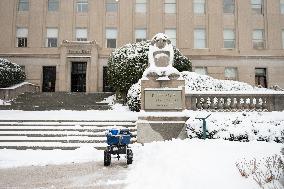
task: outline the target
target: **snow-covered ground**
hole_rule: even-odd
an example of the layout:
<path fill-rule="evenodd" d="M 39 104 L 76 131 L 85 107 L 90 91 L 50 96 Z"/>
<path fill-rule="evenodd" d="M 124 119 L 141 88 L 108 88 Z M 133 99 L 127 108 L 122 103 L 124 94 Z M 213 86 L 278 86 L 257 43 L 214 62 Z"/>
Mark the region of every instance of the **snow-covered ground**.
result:
<path fill-rule="evenodd" d="M 133 147 L 134 155 L 134 161 L 132 165 L 128 166 L 128 171 L 124 179 L 118 180 L 108 178 L 107 182 L 101 185 L 110 185 L 114 182 L 122 183 L 126 184 L 126 189 L 154 189 L 158 188 L 169 189 L 182 189 L 186 188 L 203 189 L 213 188 L 214 189 L 261 189 L 256 183 L 251 175 L 248 179 L 241 176 L 235 164 L 235 163 L 244 159 L 249 160 L 255 158 L 259 160 L 276 154 L 280 154 L 280 150 L 283 144 L 262 142 L 249 142 L 247 143 L 226 141 L 217 139 L 213 140 L 188 139 L 186 140 L 177 140 L 161 142 L 154 142 L 141 146 L 137 145 Z M 21 166 L 59 164 L 90 162 L 98 164 L 103 164 L 103 152 L 95 150 L 91 147 L 86 146 L 74 151 L 70 151 L 52 150 L 54 151 L 30 150 L 23 151 L 11 150 L 0 150 L 0 167 L 4 168 Z M 113 160 L 118 167 L 117 160 Z M 84 184 L 76 187 L 84 187 Z M 109 170 L 114 171 L 110 166 Z M 122 162 L 121 166 L 125 166 Z"/>
<path fill-rule="evenodd" d="M 233 142 L 220 139 L 209 140 L 191 139 L 185 140 L 177 140 L 145 144 L 144 146 L 138 145 L 133 145 L 134 155 L 134 163 L 128 167 L 127 175 L 124 180 L 119 181 L 110 179 L 104 185 L 115 182 L 121 183 L 125 183 L 127 189 L 157 189 L 155 188 L 176 189 L 190 188 L 199 189 L 215 188 L 222 189 L 262 189 L 256 183 L 251 176 L 245 178 L 240 175 L 235 163 L 244 159 L 249 160 L 255 158 L 258 160 L 277 154 L 279 155 L 281 149 L 284 145 L 280 143 L 252 141 L 253 142 Z M 49 151 L 39 150 L 25 150 L 21 151 L 4 149 L 0 151 L 0 169 L 23 166 L 58 164 L 90 162 L 101 164 L 103 163 L 103 152 L 94 149 L 92 146 L 85 145 L 75 151 L 63 150 L 53 150 Z M 120 105 L 114 105 L 113 110 L 101 111 L 65 111 L 67 110 L 55 111 L 32 112 L 24 111 L 0 111 L 0 115 L 1 119 L 24 120 L 36 119 L 41 120 L 100 120 L 104 119 L 117 120 L 137 120 L 138 116 L 148 114 L 144 113 L 130 112 L 127 108 Z M 223 120 L 229 123 L 237 117 L 247 123 L 255 123 L 260 117 L 268 121 L 264 124 L 282 123 L 284 118 L 284 112 L 266 112 L 262 113 L 252 112 L 245 112 L 246 116 L 244 117 L 242 112 L 212 112 L 208 123 Z M 185 111 L 181 113 L 192 118 L 206 116 L 210 112 L 200 111 Z M 159 116 L 159 113 L 153 113 L 152 116 Z M 167 113 L 172 115 L 175 113 Z"/>

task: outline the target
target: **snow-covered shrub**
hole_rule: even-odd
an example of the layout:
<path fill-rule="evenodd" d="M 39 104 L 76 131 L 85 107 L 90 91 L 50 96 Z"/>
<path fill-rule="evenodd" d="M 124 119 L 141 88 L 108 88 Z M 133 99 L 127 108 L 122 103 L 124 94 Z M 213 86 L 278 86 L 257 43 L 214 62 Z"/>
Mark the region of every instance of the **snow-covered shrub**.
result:
<path fill-rule="evenodd" d="M 130 110 L 133 111 L 139 112 L 141 108 L 141 80 L 139 80 L 136 84 L 132 85 L 128 91 L 127 97 L 126 101 L 127 99 L 127 104 Z"/>
<path fill-rule="evenodd" d="M 110 85 L 118 92 L 123 96 L 125 96 L 130 87 L 137 82 L 142 76 L 144 71 L 148 65 L 148 53 L 149 49 L 150 41 L 136 42 L 138 43 L 127 44 L 121 47 L 114 50 L 111 54 L 108 60 L 108 72 Z M 191 71 L 191 63 L 189 59 L 182 55 L 180 51 L 174 47 L 174 61 L 173 66 L 180 71 Z"/>
<path fill-rule="evenodd" d="M 279 120 L 267 119 L 263 118 L 261 113 L 256 114 L 252 112 L 253 113 L 236 113 L 226 117 L 210 116 L 207 121 L 207 137 L 211 139 L 219 139 L 219 138 L 232 141 L 239 141 L 246 142 L 254 140 L 260 141 L 264 141 L 268 142 L 273 141 L 279 143 L 284 143 L 284 118 Z M 202 138 L 203 132 L 202 122 L 198 120 L 193 117 L 187 121 L 186 126 L 187 134 L 189 138 Z"/>
<path fill-rule="evenodd" d="M 7 87 L 20 83 L 24 81 L 26 77 L 24 72 L 21 68 L 20 66 L 5 59 L 0 58 L 0 87 L 3 88 Z"/>
<path fill-rule="evenodd" d="M 281 184 L 279 181 L 282 176 L 284 176 L 284 163 L 282 157 L 276 154 L 267 158 L 259 159 L 256 158 L 248 160 L 244 159 L 235 163 L 238 170 L 241 175 L 242 176 L 246 178 L 252 177 L 255 182 L 262 188 L 278 189 L 282 188 Z"/>
<path fill-rule="evenodd" d="M 185 90 L 187 94 L 190 91 L 241 91 L 239 90 L 246 91 L 250 91 L 254 90 L 254 87 L 246 83 L 237 81 L 227 80 L 223 80 L 215 79 L 209 76 L 205 75 L 201 75 L 197 73 L 193 72 L 182 72 L 182 75 L 185 81 Z"/>
<path fill-rule="evenodd" d="M 255 88 L 247 83 L 235 81 L 227 80 L 218 80 L 206 75 L 201 75 L 194 72 L 183 71 L 181 74 L 185 81 L 185 93 L 189 93 L 191 91 L 244 91 L 263 90 L 267 90 L 265 89 Z M 134 111 L 139 111 L 140 109 L 140 102 L 141 84 L 137 83 L 132 86 L 127 95 L 127 103 L 131 110 Z"/>

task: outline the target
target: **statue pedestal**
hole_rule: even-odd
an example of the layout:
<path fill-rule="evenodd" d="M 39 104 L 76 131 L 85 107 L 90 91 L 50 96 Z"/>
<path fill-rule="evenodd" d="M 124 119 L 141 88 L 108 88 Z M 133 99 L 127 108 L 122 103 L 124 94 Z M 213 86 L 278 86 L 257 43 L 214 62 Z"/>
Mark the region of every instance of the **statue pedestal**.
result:
<path fill-rule="evenodd" d="M 155 141 L 159 141 L 170 140 L 174 138 L 184 139 L 188 137 L 187 136 L 185 128 L 185 123 L 188 118 L 187 116 L 183 115 L 182 111 L 177 113 L 175 112 L 168 112 L 171 113 L 168 115 L 164 115 L 160 113 L 157 114 L 159 115 L 154 116 L 148 115 L 140 116 L 137 122 L 137 142 L 142 143 L 146 143 Z M 173 115 L 170 114 L 175 114 Z"/>
<path fill-rule="evenodd" d="M 149 79 L 142 79 L 141 82 L 141 110 L 148 111 L 181 111 L 185 109 L 185 90 L 184 85 L 185 81 L 180 79 L 170 80 L 171 79 L 159 78 L 154 78 L 150 77 Z"/>
<path fill-rule="evenodd" d="M 170 140 L 176 138 L 184 139 L 187 137 L 185 129 L 185 123 L 188 118 L 182 111 L 185 110 L 185 97 L 184 80 L 180 79 L 173 79 L 173 80 L 162 78 L 156 78 L 150 77 L 147 79 L 141 79 L 141 108 L 142 112 L 144 111 L 141 116 L 139 116 L 137 123 L 137 141 L 140 143 L 144 143 L 156 141 Z"/>

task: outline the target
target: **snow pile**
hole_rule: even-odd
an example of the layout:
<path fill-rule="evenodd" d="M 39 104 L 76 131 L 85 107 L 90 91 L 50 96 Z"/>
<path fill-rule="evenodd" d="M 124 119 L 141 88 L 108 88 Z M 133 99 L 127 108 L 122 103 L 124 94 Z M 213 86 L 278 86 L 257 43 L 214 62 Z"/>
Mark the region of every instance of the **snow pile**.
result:
<path fill-rule="evenodd" d="M 207 134 L 208 138 L 215 139 L 219 138 L 232 141 L 244 141 L 244 142 L 257 140 L 260 141 L 274 141 L 278 143 L 284 143 L 284 119 L 283 112 L 274 112 L 270 113 L 266 112 L 261 113 L 259 112 L 243 112 L 229 113 L 229 112 L 224 115 L 224 113 L 215 112 L 206 120 L 207 124 Z M 203 134 L 203 130 L 202 121 L 194 118 L 199 117 L 206 117 L 209 113 L 203 115 L 199 112 L 194 112 L 192 111 L 190 119 L 186 122 L 187 128 L 187 133 L 189 138 L 202 138 Z"/>
<path fill-rule="evenodd" d="M 261 189 L 255 181 L 250 177 L 246 179 L 241 176 L 235 164 L 235 163 L 244 158 L 253 158 L 260 159 L 276 154 L 280 154 L 282 144 L 261 142 L 252 142 L 246 143 L 223 141 L 225 140 L 208 140 L 189 139 L 185 140 L 177 140 L 162 142 L 155 142 L 147 144 L 140 148 L 134 150 L 134 164 L 130 166 L 131 170 L 128 174 L 127 180 L 128 184 L 127 189 L 155 189 L 159 188 L 168 189 L 183 189 L 187 188 L 200 189 L 206 189 L 210 188 L 215 189 Z"/>
<path fill-rule="evenodd" d="M 3 105 L 11 105 L 10 101 L 5 101 L 0 99 L 0 106 Z"/>

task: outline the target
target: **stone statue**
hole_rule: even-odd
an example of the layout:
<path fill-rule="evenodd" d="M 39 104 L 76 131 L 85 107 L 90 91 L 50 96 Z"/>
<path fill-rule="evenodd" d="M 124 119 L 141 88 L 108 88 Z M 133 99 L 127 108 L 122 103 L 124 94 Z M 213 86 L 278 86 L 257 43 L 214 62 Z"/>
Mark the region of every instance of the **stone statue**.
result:
<path fill-rule="evenodd" d="M 143 76 L 143 77 L 159 79 L 176 79 L 180 77 L 180 74 L 178 70 L 173 67 L 174 53 L 173 47 L 171 43 L 171 42 L 166 35 L 162 33 L 158 33 L 153 37 L 151 41 L 151 45 L 149 46 L 148 59 L 148 68 L 144 71 Z"/>

